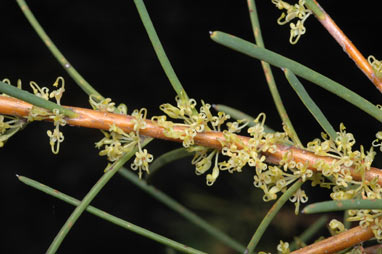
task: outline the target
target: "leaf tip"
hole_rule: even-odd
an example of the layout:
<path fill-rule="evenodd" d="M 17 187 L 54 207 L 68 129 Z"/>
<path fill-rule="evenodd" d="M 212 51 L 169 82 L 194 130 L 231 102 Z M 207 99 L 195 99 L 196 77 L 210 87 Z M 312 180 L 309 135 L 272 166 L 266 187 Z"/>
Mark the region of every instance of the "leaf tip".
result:
<path fill-rule="evenodd" d="M 210 37 L 212 38 L 216 36 L 216 31 L 209 31 Z"/>

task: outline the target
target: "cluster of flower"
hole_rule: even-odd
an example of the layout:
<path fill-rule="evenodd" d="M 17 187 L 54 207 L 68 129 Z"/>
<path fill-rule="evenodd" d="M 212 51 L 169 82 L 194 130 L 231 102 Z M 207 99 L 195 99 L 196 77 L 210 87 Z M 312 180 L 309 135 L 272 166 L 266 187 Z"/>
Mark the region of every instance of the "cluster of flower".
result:
<path fill-rule="evenodd" d="M 333 187 L 331 197 L 336 200 L 360 198 L 367 199 L 380 199 L 382 190 L 376 179 L 366 180 L 365 174 L 370 168 L 375 154 L 372 146 L 366 153 L 362 145 L 359 150 L 354 150 L 355 140 L 353 134 L 346 132 L 345 126 L 341 123 L 339 132 L 334 140 L 330 139 L 326 134 L 322 134 L 322 139 L 316 139 L 308 143 L 306 149 L 311 151 L 318 155 L 331 157 L 336 160 L 317 160 L 314 166 L 318 170 L 314 172 L 306 164 L 294 161 L 291 153 L 285 153 L 278 165 L 266 165 L 264 153 L 273 153 L 276 149 L 276 144 L 290 142 L 288 135 L 284 132 L 266 133 L 264 129 L 265 116 L 262 112 L 254 121 L 254 126 L 247 129 L 251 138 L 245 141 L 236 134 L 249 123 L 242 121 L 226 123 L 227 130 L 223 130 L 224 139 L 220 140 L 222 147 L 221 151 L 214 149 L 193 149 L 192 145 L 194 136 L 199 132 L 211 130 L 222 131 L 222 125 L 230 117 L 219 112 L 217 116 L 211 116 L 210 105 L 203 102 L 199 112 L 194 113 L 196 104 L 194 100 L 177 97 L 177 107 L 167 104 L 161 106 L 162 110 L 171 118 L 184 120 L 185 124 L 177 124 L 166 120 L 165 116 L 157 117 L 153 119 L 165 129 L 168 136 L 182 139 L 184 146 L 195 152 L 192 162 L 196 167 L 196 174 L 200 175 L 205 173 L 212 167 L 212 173 L 207 175 L 207 184 L 212 185 L 218 176 L 220 171 L 241 172 L 243 166 L 248 165 L 255 168 L 254 185 L 264 191 L 263 201 L 275 200 L 279 192 L 284 192 L 289 184 L 300 178 L 303 182 L 311 179 L 313 187 L 317 185 L 327 188 Z M 378 210 L 351 210 L 349 216 L 348 221 L 359 221 L 362 227 L 371 226 L 377 239 L 382 240 L 382 212 Z M 300 189 L 289 199 L 295 203 L 296 208 L 295 212 L 298 213 L 300 203 L 305 203 L 308 198 L 304 191 Z M 344 228 L 333 220 L 330 225 L 334 233 L 342 232 Z M 281 243 L 279 252 L 288 254 L 288 248 L 285 243 Z M 218 157 L 220 152 L 229 159 L 219 162 Z M 360 180 L 353 179 L 351 171 L 355 172 L 361 176 Z M 186 126 L 183 130 L 173 128 L 177 126 Z"/>
<path fill-rule="evenodd" d="M 276 152 L 276 144 L 290 142 L 287 134 L 283 132 L 266 133 L 264 130 L 265 117 L 264 113 L 259 114 L 252 127 L 248 128 L 248 132 L 251 138 L 245 141 L 237 135 L 242 129 L 248 125 L 248 121 L 241 120 L 233 122 L 228 122 L 224 125 L 227 129 L 223 130 L 223 125 L 230 117 L 222 112 L 218 112 L 217 116 L 213 116 L 210 110 L 211 105 L 203 102 L 199 114 L 195 108 L 196 104 L 195 100 L 186 98 L 176 97 L 177 107 L 166 103 L 160 107 L 170 118 L 177 119 L 182 119 L 184 123 L 177 124 L 170 121 L 166 121 L 166 116 L 154 117 L 153 121 L 163 128 L 166 136 L 183 140 L 184 147 L 189 148 L 189 151 L 195 153 L 192 163 L 196 169 L 195 171 L 197 175 L 205 174 L 212 166 L 212 172 L 206 176 L 207 185 L 212 185 L 219 175 L 220 171 L 228 171 L 229 173 L 240 172 L 245 165 L 255 168 L 254 185 L 264 191 L 264 201 L 276 200 L 278 191 L 284 192 L 289 184 L 300 178 L 304 181 L 313 177 L 313 171 L 307 168 L 307 166 L 301 163 L 294 163 L 290 156 L 285 157 L 281 163 L 283 170 L 276 166 L 268 166 L 265 162 L 264 152 L 271 153 Z M 196 134 L 202 131 L 223 131 L 223 140 L 219 140 L 222 146 L 221 150 L 196 147 L 190 145 L 193 145 Z M 298 190 L 290 200 L 296 204 L 296 211 L 298 210 L 300 202 L 307 202 L 307 197 L 304 191 Z M 220 153 L 228 159 L 218 162 Z M 185 127 L 183 129 L 175 128 L 181 126 Z"/>
<path fill-rule="evenodd" d="M 102 149 L 99 153 L 100 156 L 107 156 L 109 161 L 113 162 L 121 158 L 125 154 L 130 153 L 136 146 L 138 150 L 135 154 L 135 158 L 130 167 L 134 170 L 138 170 L 138 174 L 141 179 L 143 172 L 149 173 L 149 164 L 153 159 L 153 155 L 149 154 L 146 149 L 142 149 L 141 144 L 141 138 L 139 134 L 139 130 L 146 128 L 146 121 L 147 110 L 144 108 L 139 110 L 134 110 L 132 114 L 134 126 L 132 132 L 126 133 L 125 131 L 113 124 L 108 131 L 102 131 L 105 137 L 95 144 L 97 149 Z M 122 114 L 127 114 L 127 109 L 126 105 L 122 104 L 115 108 L 115 103 L 109 98 L 101 99 L 91 94 L 89 101 L 93 109 L 105 112 L 112 112 Z"/>
<path fill-rule="evenodd" d="M 49 130 L 48 129 L 47 134 L 50 139 L 50 145 L 53 153 L 58 154 L 60 146 L 64 139 L 64 134 L 60 131 L 59 127 L 67 124 L 64 118 L 64 114 L 60 113 L 58 109 L 55 109 L 51 112 L 41 108 L 33 106 L 29 114 L 28 118 L 28 122 L 39 120 L 49 119 L 53 122 L 55 127 L 53 131 Z M 58 88 L 49 93 L 49 88 L 45 87 L 40 88 L 34 81 L 30 82 L 30 86 L 32 89 L 35 95 L 48 101 L 51 98 L 55 98 L 57 104 L 61 106 L 61 99 L 63 94 L 65 90 L 65 83 L 63 77 L 58 77 L 53 85 L 53 86 Z"/>
<path fill-rule="evenodd" d="M 56 155 L 59 151 L 60 144 L 64 139 L 63 133 L 59 129 L 60 126 L 63 126 L 67 123 L 64 119 L 64 115 L 60 113 L 58 109 L 54 109 L 53 112 L 34 106 L 33 106 L 27 118 L 27 121 L 21 117 L 11 116 L 0 116 L 0 147 L 2 147 L 5 141 L 19 130 L 23 128 L 27 122 L 31 122 L 37 120 L 43 120 L 48 119 L 54 122 L 55 129 L 52 131 L 48 129 L 47 134 L 50 139 L 50 143 L 52 151 Z M 53 85 L 55 87 L 60 87 L 50 93 L 47 87 L 40 88 L 34 81 L 30 82 L 30 86 L 34 94 L 39 97 L 48 101 L 50 98 L 54 98 L 59 106 L 63 94 L 65 90 L 64 85 L 64 80 L 62 77 L 58 77 Z M 20 89 L 22 89 L 21 81 L 19 79 L 16 86 Z M 11 84 L 8 79 L 4 79 L 2 82 L 9 84 Z M 9 121 L 5 122 L 4 121 L 5 118 L 10 119 Z"/>
<path fill-rule="evenodd" d="M 286 14 L 284 11 L 277 21 L 279 25 L 283 25 L 287 23 L 296 18 L 299 20 L 295 23 L 290 23 L 290 40 L 289 40 L 291 44 L 296 44 L 301 36 L 301 35 L 305 34 L 306 30 L 304 23 L 306 20 L 312 13 L 310 10 L 305 7 L 305 0 L 299 0 L 298 5 L 297 3 L 293 5 L 290 4 L 281 0 L 272 0 L 272 2 L 278 9 L 282 10 L 286 9 Z"/>
<path fill-rule="evenodd" d="M 327 178 L 333 181 L 329 184 L 334 186 L 332 190 L 331 197 L 335 200 L 358 199 L 382 199 L 382 188 L 378 182 L 378 178 L 366 180 L 365 174 L 370 168 L 375 155 L 372 147 L 365 153 L 363 146 L 360 146 L 360 150 L 353 151 L 353 147 L 355 143 L 355 139 L 351 133 L 347 133 L 343 123 L 340 127 L 340 132 L 337 132 L 337 136 L 334 141 L 329 139 L 325 136 L 323 142 L 317 139 L 307 144 L 309 149 L 319 155 L 329 156 L 338 159 L 330 164 L 323 161 L 317 161 L 317 171 Z M 347 221 L 359 221 L 361 227 L 371 227 L 377 240 L 382 240 L 382 210 L 377 210 L 362 209 L 358 210 L 349 210 Z M 359 180 L 354 179 L 350 173 L 350 166 L 354 172 L 361 176 Z M 373 142 L 373 146 L 381 146 L 376 143 L 379 139 Z M 337 228 L 337 232 L 339 227 L 336 222 Z M 379 133 L 376 138 L 380 138 Z"/>

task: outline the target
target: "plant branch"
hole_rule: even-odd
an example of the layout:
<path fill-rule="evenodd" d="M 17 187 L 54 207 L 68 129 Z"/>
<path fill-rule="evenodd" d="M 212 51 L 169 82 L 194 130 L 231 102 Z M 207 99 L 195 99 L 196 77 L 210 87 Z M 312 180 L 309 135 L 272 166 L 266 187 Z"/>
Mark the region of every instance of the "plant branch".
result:
<path fill-rule="evenodd" d="M 364 228 L 358 226 L 353 228 L 334 236 L 330 237 L 318 242 L 312 244 L 305 247 L 292 252 L 290 253 L 293 254 L 331 254 L 358 244 L 364 241 L 371 239 L 374 235 L 370 227 Z"/>
<path fill-rule="evenodd" d="M 355 63 L 360 70 L 369 78 L 380 92 L 382 92 L 382 78 L 377 76 L 373 70 L 372 66 L 368 62 L 365 58 L 350 40 L 337 25 L 333 20 L 316 1 L 312 0 L 306 0 L 305 3 L 306 6 L 313 11 L 318 20 L 326 29 L 348 55 Z"/>
<path fill-rule="evenodd" d="M 114 124 L 121 128 L 126 132 L 130 132 L 134 130 L 134 118 L 128 115 L 103 112 L 77 107 L 67 107 L 77 114 L 78 117 L 66 119 L 68 125 L 107 130 Z M 314 171 L 316 171 L 317 162 L 322 161 L 329 164 L 336 162 L 335 158 L 317 155 L 312 152 L 292 146 L 283 144 L 277 144 L 275 153 L 265 153 L 266 159 L 269 163 L 278 164 L 287 154 L 291 154 L 296 163 L 301 162 Z M 14 98 L 5 96 L 0 96 L 0 114 L 13 115 L 23 117 L 27 117 L 33 105 Z M 222 149 L 221 141 L 225 140 L 223 132 L 208 131 L 197 134 L 194 138 L 194 144 L 217 149 Z M 150 137 L 177 142 L 182 142 L 182 140 L 168 137 L 164 134 L 164 129 L 150 120 L 146 120 L 146 128 L 141 130 L 139 134 Z M 372 167 L 365 172 L 365 179 L 370 181 L 378 177 L 378 183 L 382 186 L 382 170 Z M 351 167 L 349 169 L 354 180 L 362 180 L 362 175 Z M 248 143 L 249 137 L 237 135 L 244 145 Z M 173 130 L 184 130 L 184 127 L 176 126 Z M 238 148 L 242 148 L 241 144 L 237 144 Z"/>
<path fill-rule="evenodd" d="M 269 63 L 264 61 L 260 61 L 265 75 L 266 80 L 272 96 L 274 102 L 279 114 L 289 133 L 294 143 L 303 148 L 303 146 L 291 122 L 278 91 L 276 83 Z M 259 47 L 265 48 L 261 32 L 260 22 L 259 22 L 257 10 L 256 5 L 254 0 L 247 0 L 248 7 L 249 11 L 252 28 L 256 42 Z"/>
<path fill-rule="evenodd" d="M 150 239 L 157 242 L 175 249 L 184 253 L 202 254 L 203 252 L 197 250 L 153 232 L 146 229 L 138 226 L 131 223 L 108 213 L 90 205 L 86 207 L 86 211 L 100 218 L 110 222 L 123 228 Z M 82 202 L 57 190 L 31 179 L 24 176 L 17 176 L 18 179 L 25 184 L 61 200 L 65 202 L 74 206 L 79 206 Z"/>
<path fill-rule="evenodd" d="M 16 0 L 20 8 L 27 19 L 33 28 L 41 39 L 57 60 L 78 85 L 84 91 L 88 94 L 93 94 L 100 98 L 103 98 L 101 94 L 100 94 L 85 80 L 69 62 L 59 50 L 41 26 L 33 14 L 24 0 Z"/>
<path fill-rule="evenodd" d="M 113 163 L 86 195 L 79 205 L 75 209 L 65 223 L 51 244 L 47 251 L 47 254 L 55 254 L 64 239 L 78 219 L 88 206 L 111 178 L 115 175 L 118 171 L 137 151 L 137 147 L 130 152 L 124 155 L 117 161 Z M 148 138 L 143 142 L 142 147 L 153 139 Z"/>

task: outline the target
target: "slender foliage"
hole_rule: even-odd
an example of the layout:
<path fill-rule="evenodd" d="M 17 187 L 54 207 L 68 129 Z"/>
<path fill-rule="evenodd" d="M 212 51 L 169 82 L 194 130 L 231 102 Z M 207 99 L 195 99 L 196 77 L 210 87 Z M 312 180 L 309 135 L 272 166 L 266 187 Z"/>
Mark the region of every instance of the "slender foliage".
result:
<path fill-rule="evenodd" d="M 179 96 L 184 96 L 188 98 L 186 93 L 179 80 L 166 54 L 161 42 L 157 34 L 153 24 L 147 10 L 143 0 L 134 0 L 137 9 L 144 26 L 151 42 L 153 47 L 162 67 L 168 78 L 173 88 L 178 95 Z"/>
<path fill-rule="evenodd" d="M 52 254 L 56 253 L 62 242 L 73 226 L 84 211 L 106 184 L 132 156 L 136 153 L 138 149 L 136 148 L 129 153 L 122 156 L 119 160 L 114 163 L 110 167 L 97 182 L 86 195 L 79 205 L 75 209 L 65 223 L 47 250 L 47 254 Z M 142 145 L 142 147 L 148 143 L 153 139 L 147 138 Z"/>
<path fill-rule="evenodd" d="M 251 57 L 263 60 L 275 66 L 282 68 L 288 68 L 295 74 L 323 88 L 349 102 L 367 113 L 382 123 L 382 111 L 370 102 L 337 82 L 303 65 L 295 61 L 263 48 L 259 47 L 254 44 L 229 34 L 217 31 L 216 31 L 211 34 L 211 38 L 218 43 Z"/>
<path fill-rule="evenodd" d="M 336 132 L 325 116 L 320 109 L 316 104 L 311 98 L 307 92 L 304 87 L 295 75 L 288 69 L 284 69 L 283 72 L 284 71 L 286 77 L 289 82 L 289 83 L 297 94 L 305 106 L 310 112 L 323 129 L 330 137 L 333 140 L 335 140 L 337 136 Z"/>
<path fill-rule="evenodd" d="M 214 237 L 232 248 L 237 251 L 243 252 L 245 249 L 245 247 L 221 231 L 216 228 L 176 201 L 164 193 L 157 189 L 153 186 L 148 184 L 141 180 L 134 174 L 130 170 L 122 169 L 118 172 L 124 177 L 144 191 L 151 195 L 153 197 L 167 206 L 174 211 L 178 213 L 197 226 L 201 228 Z"/>
<path fill-rule="evenodd" d="M 20 8 L 31 25 L 36 32 L 47 47 L 61 65 L 73 79 L 81 89 L 90 95 L 91 94 L 95 95 L 102 100 L 102 95 L 97 92 L 77 71 L 72 65 L 65 57 L 46 33 L 33 14 L 24 0 L 16 0 Z"/>
<path fill-rule="evenodd" d="M 314 235 L 325 226 L 328 220 L 328 216 L 324 215 L 325 216 L 322 216 L 318 219 L 299 236 L 294 238 L 296 239 L 291 243 L 290 248 L 291 251 L 296 250 L 300 242 L 304 244 L 310 240 L 311 240 Z"/>
<path fill-rule="evenodd" d="M 252 253 L 261 239 L 265 231 L 273 219 L 282 207 L 295 192 L 302 186 L 303 182 L 300 180 L 298 180 L 290 187 L 288 189 L 274 204 L 268 212 L 264 217 L 262 221 L 256 230 L 255 234 L 252 237 L 250 241 L 247 246 L 246 253 Z"/>
<path fill-rule="evenodd" d="M 302 212 L 306 214 L 310 214 L 317 213 L 327 212 L 342 211 L 352 209 L 350 210 L 369 209 L 382 209 L 382 200 L 376 199 L 377 200 L 363 199 L 350 199 L 348 200 L 342 200 L 336 201 L 338 200 L 327 201 L 311 204 L 304 208 Z"/>
<path fill-rule="evenodd" d="M 296 145 L 303 146 L 291 122 L 286 110 L 284 106 L 280 95 L 272 72 L 271 67 L 266 61 L 261 61 L 262 66 L 266 79 L 269 88 L 274 102 L 280 116 L 288 131 L 291 138 Z M 257 11 L 256 5 L 254 0 L 248 0 L 247 2 L 249 11 L 252 28 L 256 43 L 260 47 L 265 48 L 262 36 L 260 24 Z"/>
<path fill-rule="evenodd" d="M 134 224 L 112 215 L 108 213 L 93 206 L 90 205 L 86 207 L 86 211 L 102 219 L 147 238 L 150 239 L 184 253 L 200 254 L 205 253 L 187 246 L 183 244 L 170 239 L 138 226 Z M 59 199 L 67 203 L 78 207 L 82 202 L 74 198 L 43 184 L 31 179 L 24 176 L 17 176 L 19 180 L 27 185 Z"/>
<path fill-rule="evenodd" d="M 148 183 L 152 181 L 154 175 L 158 173 L 159 169 L 163 168 L 163 167 L 172 162 L 183 158 L 189 157 L 193 155 L 193 153 L 189 152 L 186 148 L 182 147 L 182 148 L 175 149 L 165 153 L 161 155 L 154 160 L 150 166 L 150 174 L 147 175 L 146 180 Z"/>

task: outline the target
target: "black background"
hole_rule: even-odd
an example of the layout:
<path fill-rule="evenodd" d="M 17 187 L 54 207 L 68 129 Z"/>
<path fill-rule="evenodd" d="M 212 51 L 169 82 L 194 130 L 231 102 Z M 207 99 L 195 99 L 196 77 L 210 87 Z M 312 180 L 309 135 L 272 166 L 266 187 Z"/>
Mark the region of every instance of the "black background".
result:
<path fill-rule="evenodd" d="M 123 102 L 129 107 L 129 112 L 136 108 L 147 107 L 150 116 L 161 114 L 158 108 L 161 103 L 173 103 L 175 95 L 157 59 L 132 1 L 42 1 L 32 0 L 27 3 L 53 41 L 76 69 L 102 94 L 118 103 Z M 258 61 L 218 45 L 209 38 L 209 31 L 220 30 L 253 41 L 246 1 L 176 1 L 172 0 L 150 1 L 145 2 L 159 36 L 179 78 L 190 97 L 212 103 L 230 105 L 254 116 L 261 112 L 267 113 L 267 124 L 277 130 L 281 130 L 280 119 L 274 106 Z M 100 177 L 107 160 L 99 155 L 93 144 L 103 136 L 98 131 L 72 127 L 64 127 L 65 140 L 58 156 L 51 153 L 46 131 L 53 128 L 51 124 L 35 122 L 10 139 L 0 151 L 0 194 L 3 237 L 0 241 L 0 253 L 43 253 L 72 211 L 71 206 L 24 185 L 17 180 L 16 174 L 24 175 L 81 199 Z M 175 198 L 243 243 L 248 242 L 268 204 L 259 210 L 254 199 L 261 199 L 261 194 L 252 185 L 253 172 L 246 172 L 232 176 L 223 173 L 212 187 L 205 187 L 205 176 L 197 177 L 186 159 L 168 166 L 154 181 L 154 185 Z M 289 27 L 276 25 L 280 12 L 268 1 L 257 1 L 266 47 L 302 63 L 343 84 L 375 104 L 380 103 L 380 94 L 313 16 L 306 21 L 307 32 L 296 45 L 289 45 Z M 51 86 L 58 75 L 66 79 L 66 91 L 62 100 L 65 105 L 88 107 L 87 97 L 67 75 L 30 26 L 15 2 L 1 0 L 0 78 L 10 78 L 14 84 L 19 77 L 25 86 L 32 80 L 43 86 Z M 227 249 L 218 244 L 203 231 L 191 226 L 180 217 L 117 175 L 107 185 L 92 204 L 113 214 L 161 234 L 210 252 L 229 253 Z M 84 213 L 61 245 L 59 253 L 90 253 L 95 251 L 111 253 L 124 253 L 136 249 L 142 252 L 164 253 L 165 249 L 160 245 Z M 365 56 L 371 55 L 382 58 L 379 37 L 380 23 L 378 6 L 362 4 L 352 5 L 347 1 L 322 1 L 322 5 Z M 380 126 L 376 120 L 335 96 L 303 80 L 307 90 L 336 128 L 342 121 L 355 136 L 359 144 L 369 146 Z M 277 83 L 291 120 L 304 143 L 320 136 L 321 129 L 288 85 L 280 70 L 273 68 Z M 281 214 L 277 223 L 283 224 L 285 233 L 272 234 L 272 227 L 267 233 L 262 248 L 275 252 L 274 247 L 280 239 L 291 240 L 291 235 L 301 232 L 291 228 L 303 227 L 302 220 L 310 221 L 310 216 L 292 219 L 292 225 L 286 223 Z M 156 140 L 148 148 L 156 156 L 179 145 Z M 286 218 L 293 217 L 293 207 L 288 205 Z M 318 189 L 310 191 L 313 196 Z M 375 165 L 381 167 L 377 160 Z"/>

